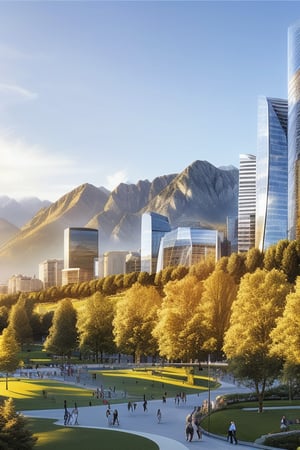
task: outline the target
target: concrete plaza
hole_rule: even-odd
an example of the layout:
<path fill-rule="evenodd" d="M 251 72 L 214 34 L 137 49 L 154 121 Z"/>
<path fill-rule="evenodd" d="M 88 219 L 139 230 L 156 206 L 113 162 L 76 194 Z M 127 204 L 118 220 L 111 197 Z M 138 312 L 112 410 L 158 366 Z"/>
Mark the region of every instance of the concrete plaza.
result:
<path fill-rule="evenodd" d="M 79 408 L 78 427 L 105 429 L 107 428 L 136 434 L 144 436 L 156 442 L 161 450 L 184 450 L 197 447 L 207 450 L 221 450 L 230 448 L 232 444 L 228 443 L 224 436 L 219 438 L 205 433 L 200 441 L 195 432 L 192 442 L 187 442 L 185 435 L 185 424 L 186 416 L 193 411 L 194 407 L 201 406 L 203 401 L 207 398 L 207 392 L 199 394 L 187 395 L 187 402 L 182 402 L 178 405 L 175 404 L 174 398 L 168 398 L 164 404 L 162 400 L 152 400 L 148 401 L 148 411 L 144 413 L 142 402 L 137 403 L 137 407 L 135 411 L 128 411 L 127 403 L 113 404 L 111 410 L 117 409 L 119 414 L 120 426 L 108 426 L 106 415 L 107 406 L 103 405 L 91 406 L 83 407 Z M 60 409 L 35 411 L 25 411 L 24 415 L 28 417 L 50 418 L 55 420 L 58 425 L 64 426 L 64 410 L 62 405 Z M 211 400 L 214 401 L 216 396 L 231 393 L 242 392 L 246 390 L 230 383 L 223 383 L 220 388 L 211 392 Z M 239 442 L 233 447 L 243 447 L 245 450 L 260 447 L 249 443 Z M 162 413 L 162 417 L 161 424 L 157 422 L 156 414 L 159 407 Z M 73 405 L 68 405 L 69 410 L 72 410 Z M 238 423 L 237 425 L 237 439 L 238 437 Z"/>

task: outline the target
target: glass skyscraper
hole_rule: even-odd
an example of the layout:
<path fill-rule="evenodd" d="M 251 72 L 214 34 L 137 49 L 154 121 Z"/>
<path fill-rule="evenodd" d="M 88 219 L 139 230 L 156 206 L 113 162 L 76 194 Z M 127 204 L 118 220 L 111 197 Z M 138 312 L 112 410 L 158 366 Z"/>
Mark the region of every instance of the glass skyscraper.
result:
<path fill-rule="evenodd" d="M 255 246 L 263 251 L 280 240 L 287 238 L 288 194 L 288 148 L 287 135 L 288 105 L 287 100 L 272 98 L 260 97 L 258 103 L 258 139 L 256 165 L 256 235 Z"/>
<path fill-rule="evenodd" d="M 78 269 L 79 277 L 78 282 L 89 281 L 95 278 L 95 272 L 96 262 L 98 258 L 98 230 L 89 228 L 79 228 L 68 228 L 64 230 L 64 273 L 69 269 Z M 72 274 L 75 270 L 71 270 Z"/>
<path fill-rule="evenodd" d="M 216 230 L 185 227 L 180 227 L 168 232 L 167 232 L 161 240 L 158 259 L 157 272 L 169 266 L 174 266 L 183 265 L 188 267 L 199 262 L 211 257 L 216 261 L 220 256 L 220 240 L 218 231 Z"/>
<path fill-rule="evenodd" d="M 300 149 L 300 21 L 288 28 L 288 202 L 289 206 L 288 215 L 288 238 L 292 240 L 300 238 Z"/>
<path fill-rule="evenodd" d="M 241 154 L 240 157 L 239 184 L 238 209 L 238 252 L 246 252 L 251 248 L 255 246 L 255 221 L 256 199 L 256 156 L 249 154 Z"/>
<path fill-rule="evenodd" d="M 142 214 L 141 237 L 141 271 L 150 273 L 148 274 L 156 273 L 157 261 L 160 243 L 161 239 L 165 233 L 170 231 L 170 225 L 167 217 L 153 212 L 151 212 Z"/>

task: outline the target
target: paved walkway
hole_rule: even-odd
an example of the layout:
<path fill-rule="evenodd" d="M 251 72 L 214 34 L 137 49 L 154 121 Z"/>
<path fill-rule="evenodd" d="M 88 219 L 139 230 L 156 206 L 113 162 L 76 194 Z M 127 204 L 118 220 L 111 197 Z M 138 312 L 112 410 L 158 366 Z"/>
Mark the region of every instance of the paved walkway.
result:
<path fill-rule="evenodd" d="M 204 399 L 207 399 L 207 392 L 199 394 L 188 395 L 186 403 L 176 406 L 173 398 L 167 399 L 166 404 L 159 400 L 152 400 L 148 401 L 148 412 L 143 412 L 142 402 L 139 402 L 135 412 L 129 412 L 126 403 L 112 405 L 111 409 L 117 409 L 119 413 L 120 426 L 110 427 L 108 428 L 120 431 L 132 432 L 136 434 L 144 436 L 156 442 L 161 450 L 184 450 L 197 447 L 207 450 L 222 450 L 230 448 L 231 444 L 224 439 L 214 437 L 210 435 L 203 435 L 202 440 L 198 440 L 195 432 L 193 442 L 187 442 L 185 438 L 185 419 L 188 414 L 193 411 L 195 406 L 201 406 Z M 78 422 L 80 427 L 90 428 L 107 429 L 108 427 L 105 411 L 107 409 L 105 405 L 98 405 L 79 408 Z M 64 412 L 63 407 L 61 409 L 36 411 L 25 411 L 24 414 L 28 417 L 50 418 L 56 420 L 58 425 L 63 425 L 63 418 Z M 211 400 L 214 401 L 217 395 L 246 391 L 242 388 L 228 383 L 223 383 L 221 388 L 211 392 Z M 257 448 L 257 446 L 245 443 L 238 443 L 234 448 L 243 447 L 243 449 L 250 449 Z M 161 423 L 157 423 L 156 414 L 158 408 L 160 408 L 162 413 L 162 418 Z M 73 405 L 68 405 L 70 411 Z"/>

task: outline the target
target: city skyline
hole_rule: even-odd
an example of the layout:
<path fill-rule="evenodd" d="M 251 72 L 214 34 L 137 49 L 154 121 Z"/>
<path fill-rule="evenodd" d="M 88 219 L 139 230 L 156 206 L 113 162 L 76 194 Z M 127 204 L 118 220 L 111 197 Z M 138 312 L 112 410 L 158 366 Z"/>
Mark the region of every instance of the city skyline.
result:
<path fill-rule="evenodd" d="M 291 1 L 159 2 L 51 2 L 0 2 L 1 55 L 0 100 L 0 151 L 2 163 L 0 170 L 0 194 L 16 198 L 33 196 L 54 201 L 84 182 L 112 189 L 121 182 L 131 182 L 179 172 L 196 160 L 206 160 L 216 166 L 233 165 L 238 168 L 240 154 L 257 154 L 257 104 L 259 96 L 287 98 L 287 28 L 300 19 L 300 3 Z"/>

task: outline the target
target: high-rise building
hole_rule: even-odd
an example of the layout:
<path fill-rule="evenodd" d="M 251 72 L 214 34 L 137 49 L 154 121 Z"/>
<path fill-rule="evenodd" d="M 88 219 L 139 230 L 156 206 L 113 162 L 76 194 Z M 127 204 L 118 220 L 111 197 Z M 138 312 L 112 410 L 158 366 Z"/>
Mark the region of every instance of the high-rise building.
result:
<path fill-rule="evenodd" d="M 272 98 L 260 97 L 258 103 L 258 139 L 256 163 L 256 215 L 255 246 L 263 251 L 280 240 L 287 238 L 288 196 L 288 142 L 287 135 L 288 107 L 287 100 Z"/>
<path fill-rule="evenodd" d="M 99 253 L 98 248 L 98 230 L 90 228 L 77 228 L 67 228 L 64 232 L 64 267 L 63 276 L 64 280 L 68 270 L 72 268 L 72 280 L 74 280 L 74 274 L 78 272 L 78 280 L 73 282 L 78 282 L 89 281 L 95 278 L 96 265 Z M 78 271 L 74 271 L 74 269 L 79 269 Z"/>
<path fill-rule="evenodd" d="M 141 271 L 150 273 L 148 274 L 156 273 L 157 261 L 160 243 L 161 239 L 165 234 L 171 230 L 169 222 L 167 217 L 161 215 L 153 212 L 151 212 L 142 214 L 141 239 Z"/>
<path fill-rule="evenodd" d="M 50 259 L 46 260 L 39 264 L 39 278 L 43 283 L 44 288 L 48 288 L 54 286 L 62 286 L 62 270 L 64 266 L 64 260 Z"/>
<path fill-rule="evenodd" d="M 174 266 L 183 265 L 188 267 L 206 259 L 212 258 L 216 261 L 220 256 L 220 233 L 216 230 L 205 229 L 186 227 L 179 227 L 167 233 L 161 238 L 157 267 L 157 272 L 169 266 Z"/>
<path fill-rule="evenodd" d="M 129 252 L 125 251 L 110 251 L 104 253 L 103 257 L 104 277 L 111 275 L 122 274 L 126 273 L 126 258 Z"/>
<path fill-rule="evenodd" d="M 239 180 L 238 211 L 238 252 L 246 252 L 251 248 L 255 246 L 255 221 L 256 199 L 256 156 L 249 154 L 241 154 L 240 157 Z"/>
<path fill-rule="evenodd" d="M 292 240 L 300 238 L 300 22 L 289 27 L 288 32 L 288 206 L 288 238 Z"/>

